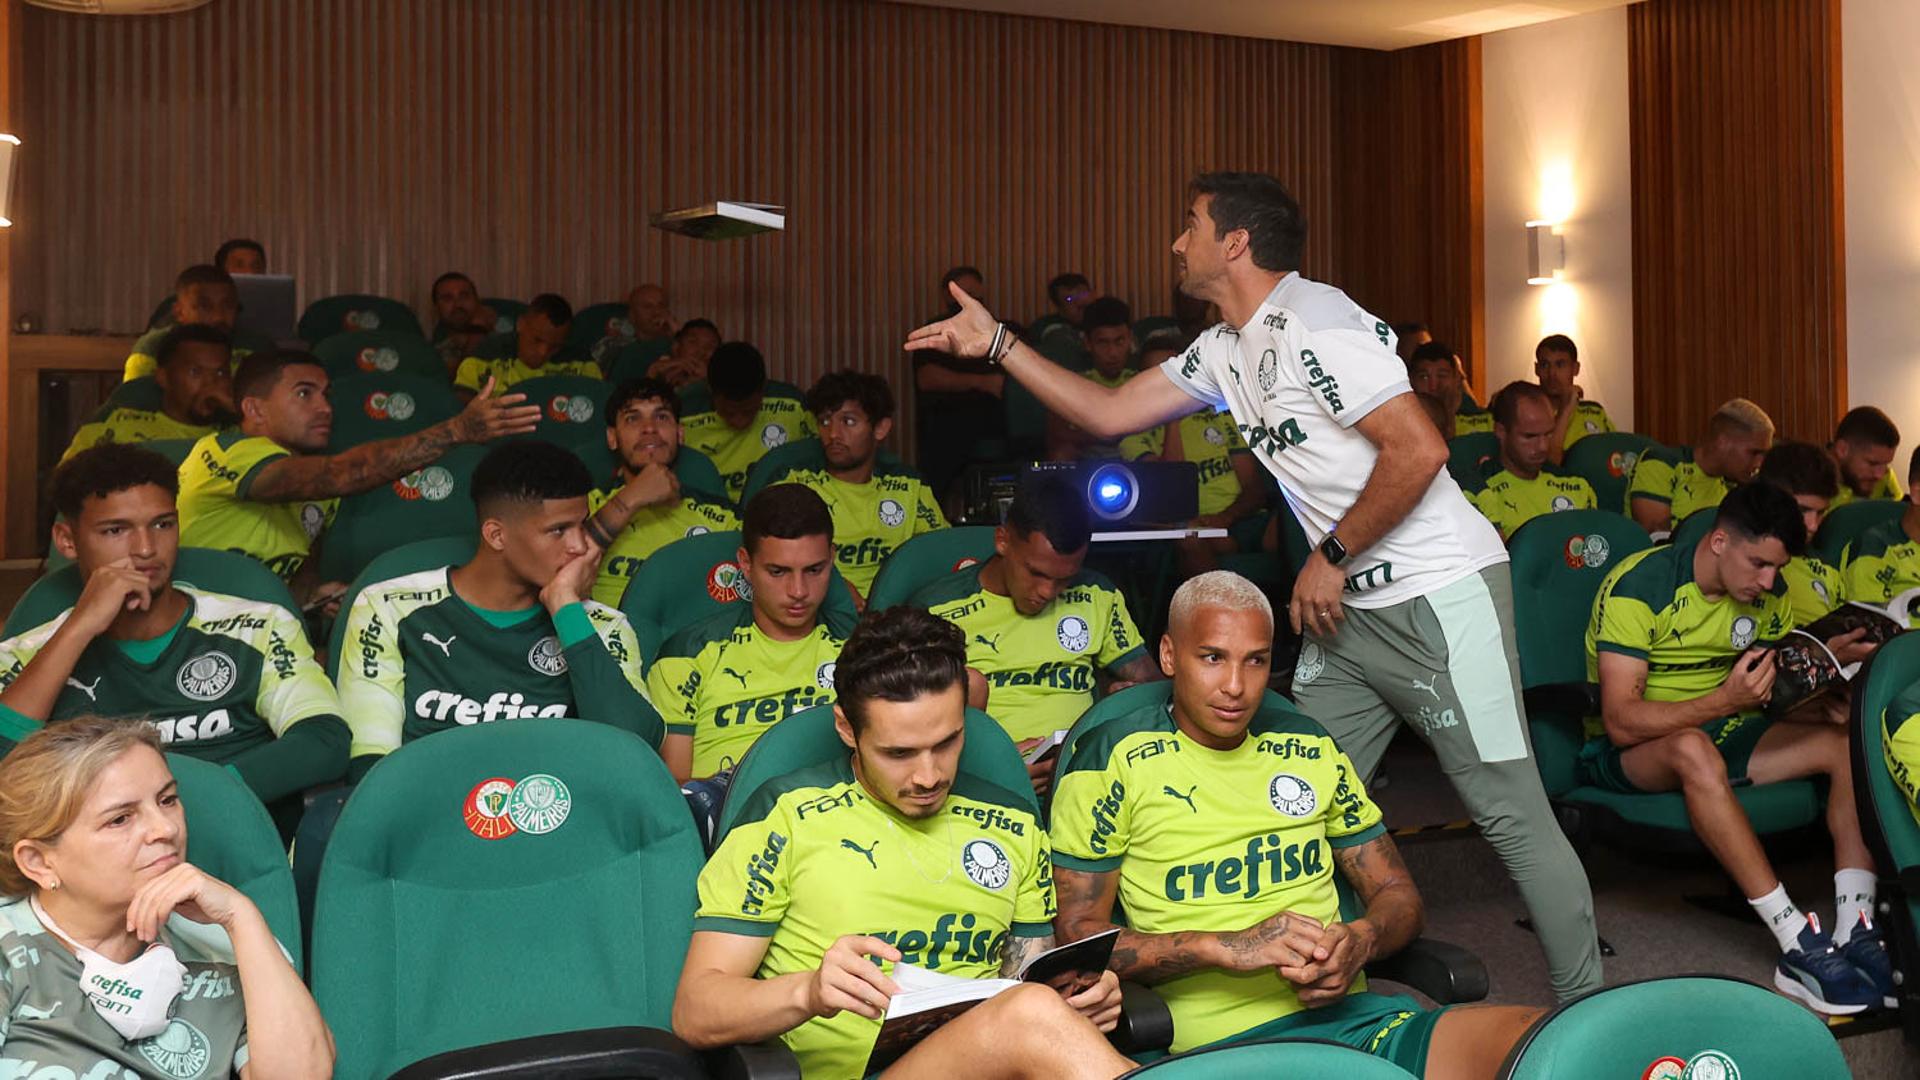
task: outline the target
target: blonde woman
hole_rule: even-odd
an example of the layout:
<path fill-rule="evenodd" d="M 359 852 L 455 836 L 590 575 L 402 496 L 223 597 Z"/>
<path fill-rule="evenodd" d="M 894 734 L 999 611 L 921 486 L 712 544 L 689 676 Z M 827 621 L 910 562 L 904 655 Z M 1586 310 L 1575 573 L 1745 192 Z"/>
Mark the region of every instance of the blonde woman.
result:
<path fill-rule="evenodd" d="M 185 861 L 186 828 L 177 788 L 151 725 L 87 717 L 63 721 L 31 734 L 0 761 L 0 956 L 0 1076 L 169 1077 L 175 1080 L 326 1078 L 335 1060 L 332 1038 L 315 1004 L 251 900 Z"/>

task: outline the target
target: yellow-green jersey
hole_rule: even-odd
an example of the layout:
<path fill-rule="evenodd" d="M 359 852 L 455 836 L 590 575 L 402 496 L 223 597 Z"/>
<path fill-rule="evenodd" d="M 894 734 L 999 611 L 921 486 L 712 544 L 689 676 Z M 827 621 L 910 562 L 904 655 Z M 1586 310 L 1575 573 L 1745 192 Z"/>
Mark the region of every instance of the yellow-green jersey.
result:
<path fill-rule="evenodd" d="M 1328 923 L 1340 920 L 1334 851 L 1384 836 L 1380 810 L 1371 802 L 1349 760 L 1318 722 L 1270 699 L 1259 708 L 1241 745 L 1231 750 L 1209 749 L 1179 730 L 1166 703 L 1145 705 L 1083 733 L 1062 765 L 1050 814 L 1055 863 L 1062 869 L 1090 873 L 1119 872 L 1117 900 L 1133 930 L 1150 934 L 1239 931 L 1286 910 Z M 1174 1019 L 1174 1052 L 1226 1038 L 1303 1009 L 1293 985 L 1273 970 L 1246 972 L 1206 969 L 1156 984 Z M 1358 977 L 1349 992 L 1364 991 L 1365 977 Z"/>
<path fill-rule="evenodd" d="M 1634 468 L 1628 492 L 1629 510 L 1634 499 L 1648 499 L 1668 507 L 1670 529 L 1697 510 L 1718 505 L 1735 485 L 1726 479 L 1709 474 L 1695 462 L 1692 447 L 1649 446 L 1640 456 Z"/>
<path fill-rule="evenodd" d="M 1096 368 L 1089 368 L 1081 373 L 1085 377 L 1097 383 L 1110 389 L 1117 389 L 1139 373 L 1136 369 L 1125 367 L 1116 375 L 1111 378 L 1102 373 Z"/>
<path fill-rule="evenodd" d="M 1196 464 L 1199 474 L 1198 514 L 1205 515 L 1224 512 L 1241 496 L 1242 485 L 1233 465 L 1233 455 L 1250 453 L 1231 415 L 1209 407 L 1178 420 L 1182 447 L 1182 459 Z M 1164 456 L 1167 437 L 1165 424 L 1120 440 L 1121 455 L 1127 460 Z"/>
<path fill-rule="evenodd" d="M 335 518 L 338 499 L 262 503 L 249 498 L 249 492 L 261 469 L 291 454 L 269 438 L 228 430 L 204 437 L 195 443 L 179 470 L 178 507 L 182 545 L 234 551 L 254 557 L 284 579 L 291 579 L 306 561 L 314 541 Z"/>
<path fill-rule="evenodd" d="M 516 356 L 489 357 L 468 356 L 459 363 L 454 379 L 454 387 L 478 392 L 491 376 L 495 381 L 495 392 L 503 392 L 521 382 L 541 377 L 563 375 L 602 379 L 603 375 L 598 365 L 589 357 L 580 355 L 570 359 L 557 356 L 536 367 L 527 365 Z"/>
<path fill-rule="evenodd" d="M 1905 498 L 1905 493 L 1901 483 L 1891 468 L 1880 477 L 1867 496 L 1858 496 L 1848 484 L 1842 483 L 1837 494 L 1829 503 L 1828 512 L 1836 508 L 1861 499 L 1882 499 L 1899 501 Z"/>
<path fill-rule="evenodd" d="M 963 568 L 920 589 L 908 602 L 956 624 L 966 637 L 968 665 L 982 673 L 989 685 L 988 712 L 1018 741 L 1069 728 L 1092 703 L 1098 668 L 1113 672 L 1146 653 L 1122 593 L 1103 574 L 1085 570 L 1070 581 L 1038 615 L 1021 616 L 1009 597 L 989 591 L 980 580 L 985 563 Z"/>
<path fill-rule="evenodd" d="M 680 499 L 675 503 L 645 507 L 635 513 L 607 550 L 591 593 L 593 600 L 616 609 L 628 584 L 643 562 L 662 547 L 682 538 L 738 528 L 739 520 L 731 507 L 701 493 L 684 488 Z M 589 494 L 589 513 L 596 513 L 618 492 L 618 488 L 597 489 Z"/>
<path fill-rule="evenodd" d="M 647 674 L 649 691 L 671 734 L 692 737 L 692 777 L 707 777 L 733 767 L 770 725 L 808 707 L 834 701 L 834 672 L 839 654 L 852 625 L 824 607 L 811 634 L 796 641 L 775 641 L 756 625 L 751 602 L 741 601 L 698 621 L 667 638 Z"/>
<path fill-rule="evenodd" d="M 1465 397 L 1456 411 L 1454 426 L 1454 436 L 1479 433 L 1493 433 L 1494 421 L 1492 412 Z"/>
<path fill-rule="evenodd" d="M 214 426 L 191 424 L 176 420 L 162 411 L 127 408 L 117 408 L 102 419 L 84 424 L 78 430 L 61 458 L 63 462 L 82 450 L 109 443 L 135 444 L 168 439 L 197 439 L 215 433 Z"/>
<path fill-rule="evenodd" d="M 1559 511 L 1597 508 L 1597 499 L 1589 483 L 1581 477 L 1556 475 L 1541 471 L 1532 479 L 1519 478 L 1509 470 L 1503 469 L 1489 478 L 1483 491 L 1468 496 L 1481 512 L 1498 530 L 1503 540 L 1509 539 L 1520 526 L 1538 516 Z"/>
<path fill-rule="evenodd" d="M 1870 527 L 1846 548 L 1843 574 L 1847 599 L 1883 608 L 1890 601 L 1920 586 L 1920 543 L 1907 535 L 1900 518 Z M 1920 626 L 1920 613 L 1909 620 L 1909 626 Z"/>
<path fill-rule="evenodd" d="M 748 471 L 770 450 L 795 440 L 816 435 L 815 419 L 797 398 L 767 393 L 755 417 L 743 428 L 734 429 L 712 407 L 683 416 L 683 443 L 706 454 L 714 463 L 724 480 L 729 498 L 738 501 L 742 495 Z"/>
<path fill-rule="evenodd" d="M 962 774 L 937 812 L 922 819 L 908 819 L 868 794 L 844 759 L 790 773 L 760 788 L 700 874 L 694 930 L 766 938 L 768 947 L 756 975 L 761 979 L 817 970 L 827 950 L 843 935 L 876 936 L 896 946 L 906 963 L 958 978 L 997 977 L 1009 937 L 1048 937 L 1056 911 L 1048 840 L 1025 799 Z M 810 1019 L 781 1036 L 797 1057 L 806 1080 L 846 1080 L 861 1077 L 881 1023 L 845 1010 L 834 1017 Z"/>
<path fill-rule="evenodd" d="M 160 343 L 175 326 L 171 324 L 148 331 L 137 339 L 123 367 L 123 381 L 129 381 L 155 375 L 158 369 L 157 351 Z M 254 332 L 242 329 L 232 332 L 231 365 L 235 371 L 243 359 L 255 352 L 269 351 L 276 346 L 272 340 Z"/>
<path fill-rule="evenodd" d="M 1794 625 L 1804 626 L 1826 615 L 1849 599 L 1841 571 L 1812 555 L 1792 557 L 1778 574 L 1786 585 L 1787 596 L 1792 607 Z"/>
<path fill-rule="evenodd" d="M 832 515 L 836 565 L 843 577 L 865 597 L 884 560 L 911 537 L 949 527 L 934 493 L 917 474 L 903 466 L 876 463 L 870 480 L 862 485 L 835 478 L 822 459 L 768 477 L 767 483 L 793 482 L 814 490 L 828 506 Z"/>
<path fill-rule="evenodd" d="M 1632 657 L 1648 664 L 1643 698 L 1656 702 L 1688 701 L 1703 696 L 1721 685 L 1738 657 L 1752 647 L 1776 641 L 1794 627 L 1794 615 L 1784 581 L 1776 577 L 1773 588 L 1749 604 L 1728 595 L 1709 601 L 1693 577 L 1697 542 L 1683 547 L 1662 544 L 1630 555 L 1605 577 L 1596 596 L 1585 641 L 1588 682 L 1599 684 L 1598 655 L 1603 651 Z M 1604 729 L 1597 719 L 1588 718 L 1588 737 L 1604 736 Z"/>
<path fill-rule="evenodd" d="M 1920 683 L 1904 690 L 1886 709 L 1883 718 L 1883 754 L 1892 779 L 1904 793 L 1917 821 L 1920 821 Z"/>
<path fill-rule="evenodd" d="M 1588 435 L 1612 432 L 1617 430 L 1604 409 L 1599 403 L 1581 399 L 1575 403 L 1575 414 L 1568 426 L 1564 439 L 1563 448 L 1571 447 L 1580 439 Z"/>

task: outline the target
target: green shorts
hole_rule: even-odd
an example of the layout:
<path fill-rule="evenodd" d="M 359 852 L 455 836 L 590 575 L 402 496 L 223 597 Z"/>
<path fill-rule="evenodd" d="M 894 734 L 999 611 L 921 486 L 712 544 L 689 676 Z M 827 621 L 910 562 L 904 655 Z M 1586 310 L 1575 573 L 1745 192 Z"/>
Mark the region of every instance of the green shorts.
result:
<path fill-rule="evenodd" d="M 1746 713 L 1709 722 L 1702 726 L 1725 761 L 1730 781 L 1737 786 L 1749 783 L 1748 770 L 1751 756 L 1760 739 L 1771 726 L 1772 721 L 1760 713 Z M 1643 792 L 1629 780 L 1621 766 L 1622 750 L 1603 735 L 1588 740 L 1582 748 L 1579 763 L 1582 778 L 1585 783 L 1610 791 L 1630 794 Z"/>
<path fill-rule="evenodd" d="M 1263 1024 L 1210 1045 L 1220 1045 L 1276 1039 L 1305 1039 L 1322 1040 L 1348 1046 L 1387 1060 L 1417 1077 L 1424 1076 L 1430 1043 L 1438 1021 L 1448 1008 L 1425 1009 L 1411 997 L 1363 992 L 1351 994 L 1339 1003 L 1300 1011 Z"/>

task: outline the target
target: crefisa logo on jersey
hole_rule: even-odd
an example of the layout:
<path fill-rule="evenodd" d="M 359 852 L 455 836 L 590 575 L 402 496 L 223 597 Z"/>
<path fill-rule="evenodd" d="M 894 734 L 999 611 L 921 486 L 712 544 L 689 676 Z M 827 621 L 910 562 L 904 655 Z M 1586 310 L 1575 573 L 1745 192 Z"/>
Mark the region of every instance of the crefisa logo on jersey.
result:
<path fill-rule="evenodd" d="M 1079 653 L 1087 649 L 1090 643 L 1090 626 L 1085 619 L 1075 615 L 1066 615 L 1057 623 L 1056 635 L 1060 646 L 1070 652 Z"/>
<path fill-rule="evenodd" d="M 158 1035 L 138 1042 L 140 1054 L 167 1076 L 179 1080 L 197 1080 L 204 1075 L 211 1059 L 211 1041 L 198 1029 L 186 1021 L 176 1017 L 170 1020 L 168 1027 Z"/>
<path fill-rule="evenodd" d="M 1745 649 L 1751 645 L 1755 639 L 1757 628 L 1757 622 L 1752 616 L 1741 615 L 1734 618 L 1730 631 L 1730 645 L 1736 649 Z"/>
<path fill-rule="evenodd" d="M 1291 774 L 1282 773 L 1274 776 L 1270 781 L 1268 795 L 1270 802 L 1276 810 L 1291 817 L 1302 818 L 1311 815 L 1317 807 L 1317 796 L 1312 786 L 1300 778 Z"/>
<path fill-rule="evenodd" d="M 1003 849 L 993 841 L 985 839 L 975 839 L 964 845 L 961 854 L 962 867 L 968 878 L 981 887 L 996 891 L 1004 888 L 1010 879 L 1012 870 L 1010 862 Z"/>
<path fill-rule="evenodd" d="M 549 635 L 542 638 L 531 647 L 527 659 L 529 664 L 535 671 L 548 676 L 558 676 L 567 672 L 568 666 L 562 646 L 556 636 Z"/>
<path fill-rule="evenodd" d="M 176 688 L 183 696 L 201 701 L 215 701 L 227 693 L 237 679 L 237 664 L 223 652 L 217 650 L 199 654 L 181 667 L 176 678 Z"/>
<path fill-rule="evenodd" d="M 816 684 L 821 689 L 831 691 L 835 689 L 835 676 L 837 668 L 837 664 L 831 660 L 818 666 L 816 673 Z"/>
<path fill-rule="evenodd" d="M 878 513 L 879 519 L 883 525 L 890 528 L 900 526 L 906 520 L 906 511 L 902 504 L 891 498 L 884 498 L 879 502 Z"/>

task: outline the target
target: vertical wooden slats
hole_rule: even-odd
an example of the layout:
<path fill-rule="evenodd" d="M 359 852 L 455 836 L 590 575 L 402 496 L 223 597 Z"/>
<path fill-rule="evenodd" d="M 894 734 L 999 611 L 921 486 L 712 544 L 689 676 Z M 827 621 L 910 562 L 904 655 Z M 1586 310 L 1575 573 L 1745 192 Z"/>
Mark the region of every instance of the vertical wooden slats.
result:
<path fill-rule="evenodd" d="M 1715 406 L 1733 396 L 1750 397 L 1770 413 L 1783 436 L 1825 442 L 1846 402 L 1844 272 L 1840 125 L 1839 0 L 1652 0 L 1629 8 L 1629 103 L 1631 123 L 1635 401 L 1636 427 L 1667 442 L 1692 441 Z"/>

